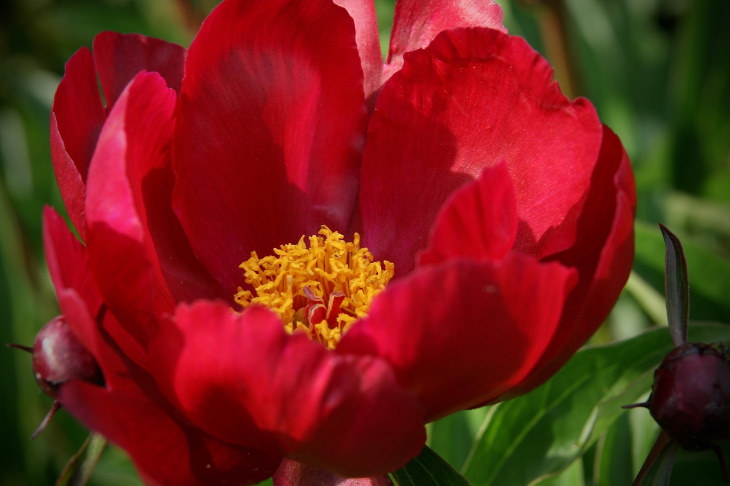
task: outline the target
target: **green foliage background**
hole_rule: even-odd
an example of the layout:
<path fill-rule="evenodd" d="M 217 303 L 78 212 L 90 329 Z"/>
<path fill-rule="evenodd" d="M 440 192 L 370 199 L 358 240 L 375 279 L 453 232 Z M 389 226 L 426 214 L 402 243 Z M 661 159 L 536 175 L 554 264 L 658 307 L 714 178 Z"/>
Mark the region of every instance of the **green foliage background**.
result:
<path fill-rule="evenodd" d="M 476 485 L 629 485 L 658 431 L 644 410 L 622 411 L 620 405 L 641 400 L 649 391 L 652 370 L 671 346 L 667 330 L 644 332 L 665 322 L 663 296 L 663 243 L 655 223 L 666 223 L 683 241 L 688 257 L 695 339 L 730 342 L 730 327 L 716 323 L 730 323 L 730 31 L 730 3 L 726 0 L 565 0 L 564 25 L 573 76 L 559 69 L 555 76 L 575 94 L 591 98 L 602 118 L 622 138 L 634 165 L 638 188 L 637 255 L 634 272 L 611 318 L 595 337 L 593 345 L 581 353 L 548 384 L 525 397 L 496 407 L 457 414 L 431 426 L 430 445 Z M 48 117 L 53 95 L 67 58 L 102 29 L 142 33 L 189 45 L 197 20 L 217 2 L 201 0 L 7 0 L 0 5 L 0 343 L 31 344 L 36 331 L 58 312 L 43 258 L 41 239 L 41 209 L 46 203 L 62 209 L 49 158 Z M 28 439 L 52 402 L 34 384 L 28 355 L 17 350 L 0 349 L 0 486 L 50 485 L 88 433 L 62 412 L 37 440 Z M 538 2 L 501 0 L 510 33 L 524 36 L 558 66 L 562 60 L 545 35 L 550 11 Z M 672 484 L 722 484 L 713 454 L 707 453 L 680 453 Z M 134 470 L 122 452 L 108 447 L 90 481 L 96 485 L 138 485 Z M 393 0 L 376 1 L 385 43 L 389 32 Z"/>

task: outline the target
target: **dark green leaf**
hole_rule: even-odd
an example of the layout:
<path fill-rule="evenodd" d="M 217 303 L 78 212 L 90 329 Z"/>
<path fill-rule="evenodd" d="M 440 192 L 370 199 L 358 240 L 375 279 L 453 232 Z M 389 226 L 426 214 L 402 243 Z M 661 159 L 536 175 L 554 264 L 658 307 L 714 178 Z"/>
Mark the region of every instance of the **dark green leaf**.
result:
<path fill-rule="evenodd" d="M 649 413 L 643 410 L 625 411 L 620 406 L 636 402 L 649 391 L 653 371 L 664 356 L 673 347 L 667 329 L 656 329 L 629 340 L 608 346 L 590 348 L 580 351 L 556 376 L 541 387 L 527 395 L 502 404 L 491 414 L 462 472 L 473 485 L 526 485 L 539 478 L 560 472 L 579 456 L 624 413 Z M 730 340 L 730 326 L 706 324 L 689 326 L 693 340 L 709 342 Z"/>
<path fill-rule="evenodd" d="M 668 323 L 671 335 L 675 346 L 679 346 L 687 342 L 687 328 L 689 317 L 689 284 L 686 260 L 680 240 L 663 225 L 659 225 L 665 242 L 665 293 Z"/>
<path fill-rule="evenodd" d="M 671 486 L 697 485 L 708 486 L 726 486 L 729 484 L 723 478 L 721 467 L 715 454 L 712 450 L 696 451 L 690 451 L 679 448 L 673 468 Z M 730 443 L 726 442 L 722 444 L 723 453 L 727 459 L 730 455 Z"/>
<path fill-rule="evenodd" d="M 399 486 L 469 486 L 470 483 L 462 476 L 449 464 L 431 449 L 426 446 L 417 457 L 412 460 L 404 467 L 393 473 L 393 476 Z"/>

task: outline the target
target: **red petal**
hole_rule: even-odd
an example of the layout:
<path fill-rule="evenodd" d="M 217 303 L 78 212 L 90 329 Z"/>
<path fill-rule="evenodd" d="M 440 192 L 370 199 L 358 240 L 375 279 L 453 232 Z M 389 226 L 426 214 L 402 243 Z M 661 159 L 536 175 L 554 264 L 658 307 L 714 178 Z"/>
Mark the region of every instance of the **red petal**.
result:
<path fill-rule="evenodd" d="M 225 292 L 199 261 L 191 249 L 186 236 L 172 209 L 171 205 L 174 181 L 169 154 L 169 143 L 172 127 L 169 109 L 160 122 L 159 134 L 150 136 L 144 127 L 147 122 L 144 118 L 146 112 L 142 110 L 139 115 L 142 119 L 137 119 L 134 107 L 126 113 L 126 124 L 140 124 L 141 130 L 135 133 L 133 129 L 126 130 L 130 148 L 126 159 L 128 182 L 135 205 L 136 212 L 143 229 L 145 247 L 151 261 L 160 268 L 155 269 L 161 273 L 162 285 L 166 286 L 174 301 L 191 301 L 202 298 L 220 298 L 232 300 L 232 295 Z M 154 97 L 154 89 L 143 95 Z M 145 98 L 136 102 L 146 103 Z"/>
<path fill-rule="evenodd" d="M 420 398 L 427 410 L 427 419 L 432 420 L 460 410 L 478 405 L 519 385 L 541 356 L 556 334 L 565 298 L 575 282 L 575 272 L 556 263 L 540 263 L 527 255 L 513 254 L 499 264 L 456 260 L 444 265 L 424 268 L 390 286 L 374 300 L 368 317 L 356 324 L 343 338 L 336 352 L 378 355 L 390 362 L 398 380 Z"/>
<path fill-rule="evenodd" d="M 413 397 L 396 383 L 389 367 L 379 359 L 370 357 L 339 356 L 301 334 L 287 335 L 278 317 L 266 309 L 253 307 L 238 315 L 224 305 L 200 301 L 190 306 L 179 306 L 175 319 L 175 328 L 165 329 L 152 344 L 150 353 L 157 361 L 150 365 L 158 374 L 158 383 L 171 386 L 181 408 L 193 422 L 212 435 L 228 443 L 239 444 L 249 439 L 252 421 L 294 459 L 347 476 L 356 477 L 388 472 L 402 466 L 419 452 L 425 441 L 422 410 Z"/>
<path fill-rule="evenodd" d="M 182 79 L 185 54 L 185 49 L 181 46 L 161 40 L 136 34 L 122 34 L 114 32 L 103 32 L 95 37 L 93 45 L 94 59 L 108 107 L 112 107 L 128 83 L 141 71 L 158 72 L 165 80 L 170 88 L 179 91 Z"/>
<path fill-rule="evenodd" d="M 72 222 L 81 236 L 85 237 L 86 230 L 84 216 L 85 182 L 89 164 L 96 145 L 97 138 L 106 114 L 101 102 L 91 52 L 83 47 L 73 55 L 66 64 L 66 72 L 55 94 L 51 116 L 50 140 L 53 164 L 61 194 Z"/>
<path fill-rule="evenodd" d="M 634 234 L 633 227 L 636 199 L 634 181 L 629 160 L 617 136 L 605 126 L 601 154 L 591 180 L 591 189 L 577 223 L 577 238 L 573 247 L 550 257 L 578 269 L 580 280 L 567 301 L 560 328 L 566 330 L 557 336 L 532 374 L 519 388 L 506 398 L 523 393 L 537 386 L 552 376 L 595 331 L 608 315 L 629 276 L 634 256 Z"/>
<path fill-rule="evenodd" d="M 498 4 L 491 0 L 399 0 L 396 5 L 393 27 L 390 39 L 390 45 L 388 59 L 388 72 L 393 73 L 402 67 L 404 53 L 427 47 L 440 32 L 459 28 L 474 27 L 485 27 L 506 32 L 502 24 L 503 14 Z"/>
<path fill-rule="evenodd" d="M 279 458 L 257 450 L 234 447 L 213 439 L 184 423 L 176 420 L 166 411 L 150 400 L 146 400 L 143 394 L 129 395 L 112 392 L 77 380 L 63 385 L 60 396 L 61 403 L 80 421 L 93 430 L 99 432 L 129 453 L 146 483 L 163 486 L 170 485 L 182 485 L 255 484 L 268 477 L 275 471 Z"/>
<path fill-rule="evenodd" d="M 94 59 L 87 48 L 80 49 L 66 64 L 66 73 L 56 92 L 51 118 L 51 152 L 57 179 L 65 205 L 72 221 L 82 238 L 86 237 L 86 222 L 84 218 L 85 184 L 88 169 L 106 113 L 101 100 L 97 82 L 96 69 L 98 69 L 107 104 L 111 107 L 127 83 L 141 70 L 159 71 L 171 87 L 179 90 L 185 51 L 182 47 L 162 41 L 137 35 L 127 35 L 108 32 L 96 36 L 94 43 Z"/>
<path fill-rule="evenodd" d="M 383 81 L 382 77 L 384 64 L 380 46 L 380 40 L 374 4 L 372 0 L 334 0 L 334 3 L 346 9 L 355 22 L 356 40 L 364 75 L 364 85 L 365 97 L 367 98 L 381 87 Z"/>
<path fill-rule="evenodd" d="M 143 363 L 145 359 L 144 352 L 137 342 L 130 337 L 113 317 L 106 312 L 92 275 L 87 251 L 69 230 L 63 220 L 54 210 L 47 208 L 44 213 L 44 245 L 50 273 L 55 287 L 60 307 L 69 326 L 82 344 L 97 360 L 104 372 L 108 386 L 115 386 L 119 365 L 112 365 L 105 347 L 100 341 L 100 332 L 104 331 L 117 339 L 119 348 L 124 349 L 135 363 Z M 127 379 L 128 371 L 120 373 Z"/>
<path fill-rule="evenodd" d="M 417 51 L 408 56 L 402 70 L 387 82 L 378 98 L 376 110 L 371 119 L 362 170 L 361 203 L 366 244 L 377 258 L 394 261 L 401 276 L 413 267 L 413 255 L 426 244 L 426 238 L 438 212 L 450 194 L 463 184 L 477 177 L 485 167 L 504 161 L 513 180 L 519 218 L 523 223 L 519 236 L 521 248 L 533 247 L 550 227 L 560 224 L 572 208 L 584 199 L 600 146 L 601 126 L 591 105 L 585 99 L 570 103 L 551 80 L 552 71 L 548 64 L 520 38 L 511 37 L 495 30 L 471 29 L 443 33 L 425 51 Z"/>
<path fill-rule="evenodd" d="M 314 234 L 323 223 L 345 231 L 352 215 L 358 180 L 358 164 L 363 138 L 365 115 L 361 65 L 357 54 L 353 24 L 346 11 L 325 0 L 302 2 L 275 0 L 264 2 L 224 1 L 209 15 L 189 51 L 175 134 L 175 209 L 195 250 L 207 267 L 232 294 L 242 280 L 238 264 L 249 256 L 251 249 L 265 255 L 284 243 L 297 241 L 302 234 Z"/>
<path fill-rule="evenodd" d="M 149 240 L 139 216 L 129 178 L 131 168 L 143 166 L 154 167 L 164 164 L 158 161 L 169 156 L 167 148 L 172 126 L 172 115 L 175 104 L 175 94 L 156 73 L 144 73 L 135 78 L 115 104 L 102 131 L 89 173 L 86 205 L 87 209 L 88 243 L 92 269 L 105 300 L 109 307 L 127 327 L 128 331 L 142 343 L 154 332 L 155 324 L 153 312 L 160 313 L 173 308 L 172 298 L 162 282 L 155 256 L 149 250 Z"/>
<path fill-rule="evenodd" d="M 43 214 L 43 224 L 44 250 L 50 275 L 57 292 L 70 288 L 78 291 L 88 303 L 89 307 L 98 309 L 101 304 L 101 300 L 89 271 L 88 254 L 86 249 L 76 237 L 70 231 L 62 217 L 53 208 L 45 207 Z"/>
<path fill-rule="evenodd" d="M 226 445 L 209 437 L 180 418 L 180 414 L 163 397 L 159 388 L 146 371 L 125 353 L 131 348 L 129 338 L 110 313 L 101 313 L 96 321 L 90 316 L 86 307 L 72 289 L 59 294 L 59 298 L 69 324 L 75 324 L 75 329 L 91 342 L 83 342 L 93 353 L 103 371 L 106 387 L 91 386 L 84 382 L 68 382 L 61 387 L 59 398 L 64 407 L 88 427 L 100 433 L 129 452 L 145 479 L 151 484 L 224 484 L 228 481 L 238 484 L 250 484 L 259 481 L 273 473 L 280 458 L 278 454 L 265 453 L 259 448 L 243 448 Z"/>
<path fill-rule="evenodd" d="M 64 317 L 79 340 L 94 357 L 102 370 L 107 388 L 113 390 L 122 387 L 128 387 L 131 375 L 139 376 L 145 374 L 138 370 L 130 371 L 128 365 L 132 363 L 145 364 L 146 358 L 145 350 L 124 329 L 114 317 L 104 306 L 99 309 L 91 309 L 79 295 L 75 289 L 65 289 L 58 292 L 58 298 Z M 125 353 L 125 359 L 119 359 L 116 355 L 118 353 Z"/>
<path fill-rule="evenodd" d="M 185 234 L 171 207 L 174 178 L 168 159 L 164 158 L 153 160 L 145 158 L 138 158 L 127 161 L 131 164 L 139 164 L 129 168 L 129 182 L 137 206 L 138 214 L 146 236 L 145 242 L 151 259 L 158 265 L 164 282 L 174 301 L 191 301 L 202 298 L 218 298 L 232 300 L 232 294 L 225 292 L 199 261 L 190 247 Z M 156 167 L 150 164 L 160 161 L 166 165 Z"/>
<path fill-rule="evenodd" d="M 365 478 L 345 478 L 328 471 L 311 467 L 298 462 L 284 459 L 273 477 L 273 482 L 274 486 L 393 486 L 392 482 L 387 475 L 376 476 Z"/>
<path fill-rule="evenodd" d="M 88 253 L 86 249 L 71 232 L 62 218 L 51 208 L 45 208 L 43 217 L 44 249 L 51 278 L 55 288 L 61 310 L 69 326 L 86 349 L 100 362 L 101 354 L 97 345 L 97 332 L 94 318 L 102 307 L 102 301 L 90 271 Z"/>
<path fill-rule="evenodd" d="M 166 93 L 163 97 L 168 104 L 158 128 L 159 134 L 151 137 L 156 139 L 150 141 L 144 128 L 132 136 L 134 146 L 126 161 L 129 185 L 144 234 L 149 236 L 145 242 L 149 253 L 163 256 L 162 258 L 150 257 L 158 262 L 166 285 L 175 300 L 192 300 L 199 298 L 228 297 L 197 260 L 187 243 L 185 235 L 172 211 L 171 202 L 174 181 L 169 156 L 169 143 L 172 127 L 168 92 L 161 88 Z M 95 38 L 95 53 L 100 75 L 108 97 L 115 101 L 132 76 L 144 69 L 161 73 L 168 86 L 178 90 L 181 81 L 185 50 L 177 45 L 138 35 L 123 35 L 106 31 Z M 127 113 L 125 123 L 144 126 L 148 121 L 135 119 L 136 115 Z M 149 151 L 151 154 L 139 154 L 138 151 Z M 131 134 L 136 127 L 132 127 L 126 131 Z"/>
<path fill-rule="evenodd" d="M 438 216 L 427 249 L 419 255 L 419 264 L 431 264 L 459 257 L 464 257 L 478 261 L 489 260 L 495 261 L 503 258 L 512 247 L 517 233 L 517 220 L 516 205 L 513 184 L 505 164 L 501 163 L 494 167 L 485 169 L 477 180 L 462 187 L 451 196 Z"/>

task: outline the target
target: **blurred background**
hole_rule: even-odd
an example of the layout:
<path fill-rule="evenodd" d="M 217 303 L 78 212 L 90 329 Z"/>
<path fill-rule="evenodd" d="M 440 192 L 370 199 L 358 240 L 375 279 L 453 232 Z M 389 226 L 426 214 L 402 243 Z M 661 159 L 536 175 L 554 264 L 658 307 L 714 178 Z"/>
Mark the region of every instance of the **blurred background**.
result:
<path fill-rule="evenodd" d="M 638 188 L 637 257 L 632 277 L 611 318 L 594 339 L 594 344 L 617 342 L 666 322 L 663 295 L 663 243 L 656 224 L 665 223 L 682 239 L 687 253 L 692 291 L 691 318 L 696 321 L 730 322 L 730 28 L 730 3 L 726 0 L 498 0 L 505 12 L 505 23 L 511 33 L 523 36 L 552 62 L 562 87 L 570 96 L 587 96 L 595 104 L 603 121 L 621 136 L 634 165 Z M 63 210 L 49 157 L 49 113 L 55 88 L 62 75 L 65 61 L 81 46 L 90 46 L 94 35 L 103 30 L 140 33 L 188 45 L 201 19 L 218 2 L 202 0 L 4 0 L 0 5 L 0 343 L 32 344 L 35 333 L 58 312 L 42 253 L 41 212 L 45 204 Z M 38 439 L 29 438 L 53 402 L 34 384 L 29 353 L 3 347 L 0 351 L 0 486 L 52 485 L 67 461 L 89 435 L 62 411 Z M 432 426 L 432 445 L 455 465 L 463 461 L 485 412 L 479 411 Z M 89 482 L 94 485 L 132 485 L 140 483 L 124 454 L 109 446 Z M 681 484 L 702 468 L 719 472 L 713 454 L 680 456 L 673 484 Z M 591 469 L 593 446 L 582 456 L 580 479 L 565 484 L 610 484 Z M 654 436 L 632 442 L 631 461 L 623 476 L 630 478 L 638 469 Z M 376 0 L 385 47 L 392 19 L 393 0 Z M 621 430 L 632 435 L 638 426 L 655 433 L 649 420 L 639 426 L 624 419 Z"/>

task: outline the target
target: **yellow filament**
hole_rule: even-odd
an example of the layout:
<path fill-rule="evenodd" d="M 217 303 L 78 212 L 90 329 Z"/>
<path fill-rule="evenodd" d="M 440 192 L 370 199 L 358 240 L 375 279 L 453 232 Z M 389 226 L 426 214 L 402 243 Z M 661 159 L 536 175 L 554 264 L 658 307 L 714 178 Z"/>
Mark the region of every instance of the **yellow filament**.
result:
<path fill-rule="evenodd" d="M 354 321 L 366 315 L 372 299 L 383 289 L 394 274 L 394 264 L 387 261 L 373 261 L 373 256 L 367 248 L 361 248 L 359 234 L 355 233 L 352 243 L 345 241 L 343 235 L 323 225 L 318 234 L 307 238 L 303 235 L 296 244 L 287 244 L 273 250 L 275 255 L 259 258 L 255 251 L 251 253 L 251 257 L 239 266 L 244 272 L 245 283 L 252 287 L 253 292 L 239 287 L 234 300 L 243 307 L 255 304 L 267 307 L 278 313 L 289 332 L 303 331 L 332 350 Z M 311 323 L 306 312 L 312 305 L 321 304 L 322 311 L 333 314 L 330 310 L 332 299 L 341 300 L 338 314 Z"/>

